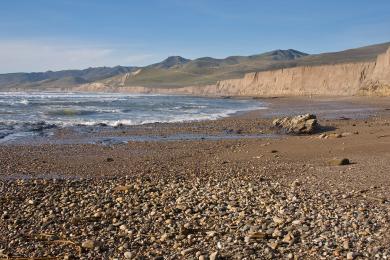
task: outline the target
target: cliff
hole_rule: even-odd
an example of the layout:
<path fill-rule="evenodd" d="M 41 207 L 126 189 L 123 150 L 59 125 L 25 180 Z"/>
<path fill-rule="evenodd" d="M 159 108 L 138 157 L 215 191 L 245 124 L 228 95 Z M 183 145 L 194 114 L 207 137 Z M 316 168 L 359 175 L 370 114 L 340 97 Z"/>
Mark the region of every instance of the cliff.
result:
<path fill-rule="evenodd" d="M 349 63 L 330 65 L 306 66 L 250 73 L 245 74 L 244 78 L 218 81 L 215 85 L 199 86 L 192 86 L 176 88 L 155 88 L 128 86 L 121 84 L 114 86 L 112 84 L 96 83 L 83 85 L 77 90 L 92 91 L 113 91 L 133 93 L 154 93 L 177 94 L 205 95 L 222 96 L 288 96 L 311 95 L 334 96 L 369 95 L 377 95 L 390 96 L 390 47 L 385 53 L 378 55 L 376 61 L 368 62 Z"/>

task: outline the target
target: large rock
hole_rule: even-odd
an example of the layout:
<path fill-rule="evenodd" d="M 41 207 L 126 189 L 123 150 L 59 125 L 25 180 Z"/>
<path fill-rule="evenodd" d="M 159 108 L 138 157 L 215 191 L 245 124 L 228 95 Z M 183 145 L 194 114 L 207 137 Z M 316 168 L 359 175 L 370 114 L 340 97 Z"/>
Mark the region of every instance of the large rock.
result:
<path fill-rule="evenodd" d="M 319 126 L 319 125 L 317 121 L 316 116 L 312 114 L 307 114 L 303 115 L 300 115 L 292 117 L 290 117 L 278 118 L 273 121 L 273 126 L 284 130 L 284 131 L 288 133 L 301 134 L 311 134 L 317 131 Z"/>

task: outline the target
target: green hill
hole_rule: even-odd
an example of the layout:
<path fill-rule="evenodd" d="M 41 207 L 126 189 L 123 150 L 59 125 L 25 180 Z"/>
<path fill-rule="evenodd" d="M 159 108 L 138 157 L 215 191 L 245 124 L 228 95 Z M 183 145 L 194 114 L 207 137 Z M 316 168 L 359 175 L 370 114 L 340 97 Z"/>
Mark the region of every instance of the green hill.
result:
<path fill-rule="evenodd" d="M 84 83 L 103 82 L 114 87 L 127 86 L 164 87 L 175 87 L 214 84 L 219 80 L 238 78 L 243 77 L 245 73 L 279 69 L 300 66 L 311 66 L 329 64 L 372 61 L 376 59 L 377 55 L 386 51 L 390 46 L 390 42 L 336 52 L 309 55 L 293 49 L 283 50 L 276 50 L 256 55 L 246 56 L 232 56 L 222 59 L 218 59 L 210 57 L 204 57 L 192 60 L 177 56 L 171 56 L 161 62 L 142 67 L 126 67 L 122 66 L 89 68 L 82 70 L 70 70 L 27 73 L 16 73 L 0 74 L 0 91 L 19 89 L 37 90 L 44 89 L 69 89 Z"/>
<path fill-rule="evenodd" d="M 132 86 L 163 87 L 178 87 L 188 85 L 195 85 L 212 84 L 219 80 L 239 77 L 243 76 L 247 72 L 263 70 L 297 59 L 307 56 L 308 54 L 291 49 L 289 50 L 277 50 L 258 55 L 248 56 L 231 56 L 224 59 L 217 59 L 209 57 L 199 58 L 191 61 L 186 59 L 186 62 L 178 63 L 167 68 L 159 66 L 150 66 L 143 68 L 137 73 L 128 78 L 125 82 L 125 85 Z"/>

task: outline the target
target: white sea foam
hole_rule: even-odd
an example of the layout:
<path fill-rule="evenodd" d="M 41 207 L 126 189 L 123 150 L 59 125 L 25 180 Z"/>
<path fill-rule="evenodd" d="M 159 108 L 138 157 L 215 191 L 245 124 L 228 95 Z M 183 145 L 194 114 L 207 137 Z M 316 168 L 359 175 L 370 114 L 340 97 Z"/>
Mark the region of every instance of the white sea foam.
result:
<path fill-rule="evenodd" d="M 28 105 L 29 103 L 30 102 L 26 99 L 22 99 L 20 102 L 21 104 Z"/>
<path fill-rule="evenodd" d="M 87 125 L 93 125 L 104 124 L 112 126 L 125 125 L 139 125 L 158 122 L 162 123 L 183 122 L 206 120 L 213 120 L 231 115 L 238 112 L 265 108 L 264 104 L 258 100 L 213 99 L 184 96 L 154 95 L 137 94 L 101 93 L 55 93 L 51 92 L 41 93 L 27 93 L 23 92 L 11 93 L 3 93 L 0 93 L 0 110 L 8 111 L 9 106 L 12 105 L 13 114 L 1 114 L 0 123 L 31 124 L 44 121 L 47 124 L 54 124 L 58 126 Z"/>

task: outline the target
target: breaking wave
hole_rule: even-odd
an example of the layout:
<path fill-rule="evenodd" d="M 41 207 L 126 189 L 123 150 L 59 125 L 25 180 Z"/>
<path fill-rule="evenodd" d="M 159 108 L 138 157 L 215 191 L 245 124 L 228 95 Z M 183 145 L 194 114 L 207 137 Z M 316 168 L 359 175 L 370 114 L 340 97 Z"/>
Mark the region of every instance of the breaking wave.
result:
<path fill-rule="evenodd" d="M 206 120 L 213 120 L 229 116 L 238 112 L 265 108 L 264 104 L 258 100 L 219 99 L 184 96 L 156 95 L 141 95 L 98 93 L 25 93 L 21 92 L 15 93 L 2 92 L 0 96 L 0 137 L 16 131 L 43 131 L 54 127 L 77 126 L 81 125 L 90 126 L 98 125 L 115 127 L 125 125 L 140 125 L 152 123 L 170 123 Z"/>

